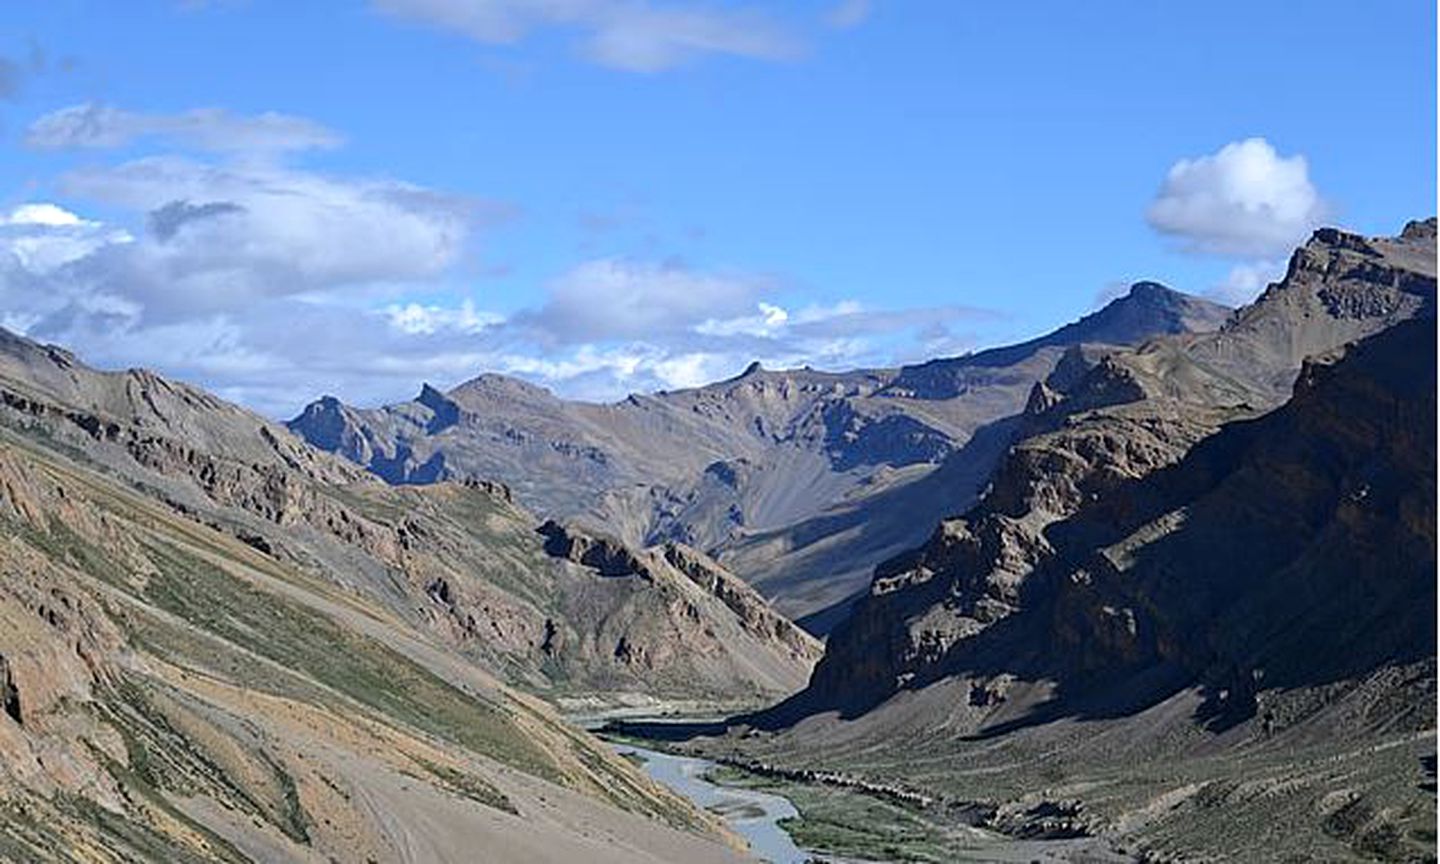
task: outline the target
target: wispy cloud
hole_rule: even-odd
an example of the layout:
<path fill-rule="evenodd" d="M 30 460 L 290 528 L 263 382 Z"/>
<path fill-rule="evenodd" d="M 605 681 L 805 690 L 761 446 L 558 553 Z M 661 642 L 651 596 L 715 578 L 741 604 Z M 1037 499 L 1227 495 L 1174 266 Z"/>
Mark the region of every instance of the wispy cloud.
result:
<path fill-rule="evenodd" d="M 205 151 L 226 152 L 270 153 L 339 147 L 343 140 L 338 134 L 308 119 L 270 112 L 254 115 L 236 115 L 218 108 L 201 108 L 175 114 L 159 114 L 128 111 L 95 103 L 85 103 L 64 108 L 42 116 L 31 124 L 24 137 L 27 145 L 38 149 L 105 148 L 122 147 L 147 138 L 159 139 L 162 143 Z"/>
<path fill-rule="evenodd" d="M 710 55 L 724 55 L 772 60 L 792 58 L 802 50 L 801 42 L 769 15 L 753 9 L 721 8 L 693 3 L 655 3 L 644 0 L 373 0 L 374 7 L 382 12 L 452 30 L 484 44 L 516 43 L 541 28 L 557 28 L 577 34 L 582 55 L 601 65 L 636 72 L 654 72 Z"/>

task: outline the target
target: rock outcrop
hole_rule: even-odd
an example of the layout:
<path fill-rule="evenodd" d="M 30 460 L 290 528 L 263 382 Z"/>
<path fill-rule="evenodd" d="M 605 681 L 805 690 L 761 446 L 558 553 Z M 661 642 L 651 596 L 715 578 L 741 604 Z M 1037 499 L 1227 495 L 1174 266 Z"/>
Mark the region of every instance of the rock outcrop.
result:
<path fill-rule="evenodd" d="M 707 685 L 715 692 L 725 693 L 727 682 L 745 681 L 756 688 L 754 695 L 798 690 L 821 653 L 820 642 L 776 612 L 761 595 L 706 555 L 676 542 L 636 551 L 615 540 L 548 520 L 538 531 L 545 537 L 545 552 L 598 574 L 612 590 L 589 589 L 582 599 L 592 607 L 584 615 L 597 624 L 580 637 L 600 654 L 620 658 L 627 666 L 643 668 L 655 692 L 704 692 Z M 660 661 L 674 657 L 691 657 L 691 662 L 668 671 Z M 668 677 L 677 672 L 689 680 L 665 686 Z M 638 583 L 646 587 L 638 592 L 622 587 Z"/>
<path fill-rule="evenodd" d="M 1434 221 L 1411 226 L 1397 239 L 1369 239 L 1325 229 L 1294 255 L 1287 276 L 1215 332 L 1156 339 L 1135 350 L 1109 353 L 1062 388 L 1056 381 L 1033 393 L 1017 440 L 1000 463 L 980 504 L 961 518 L 944 521 L 927 544 L 878 568 L 870 591 L 847 624 L 834 633 L 808 692 L 796 699 L 858 711 L 881 702 L 900 689 L 935 680 L 971 639 L 1015 612 L 1052 595 L 1054 586 L 1037 576 L 1069 552 L 1056 549 L 1057 525 L 1081 512 L 1131 507 L 1125 493 L 1137 480 L 1173 464 L 1227 423 L 1256 417 L 1280 403 L 1280 389 L 1296 379 L 1307 356 L 1323 356 L 1415 316 L 1432 317 L 1435 302 Z"/>

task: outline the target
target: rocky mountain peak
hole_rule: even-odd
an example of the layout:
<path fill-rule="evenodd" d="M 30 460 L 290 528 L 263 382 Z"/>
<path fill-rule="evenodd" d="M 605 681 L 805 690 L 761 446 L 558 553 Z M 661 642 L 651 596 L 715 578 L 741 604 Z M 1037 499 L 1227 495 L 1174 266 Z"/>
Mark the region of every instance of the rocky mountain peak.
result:
<path fill-rule="evenodd" d="M 1401 235 L 1402 239 L 1416 241 L 1435 240 L 1437 231 L 1437 220 L 1435 216 L 1424 220 L 1414 220 L 1407 223 L 1404 228 Z"/>
<path fill-rule="evenodd" d="M 1119 344 L 1133 342 L 1144 333 L 1168 334 L 1188 332 L 1202 332 L 1217 329 L 1229 315 L 1230 310 L 1222 305 L 1177 291 L 1157 282 L 1145 280 L 1133 283 L 1126 294 L 1077 322 L 1073 341 L 1109 342 Z"/>
<path fill-rule="evenodd" d="M 1125 297 L 1137 301 L 1169 305 L 1185 300 L 1186 296 L 1158 282 L 1144 280 L 1135 282 L 1131 285 Z"/>
<path fill-rule="evenodd" d="M 1024 409 L 1025 415 L 1036 416 L 1041 415 L 1062 401 L 1063 395 L 1050 387 L 1043 381 L 1036 381 L 1032 387 Z"/>
<path fill-rule="evenodd" d="M 433 408 L 437 406 L 449 403 L 448 398 L 442 392 L 427 382 L 422 384 L 422 388 L 417 396 L 415 401 L 422 405 Z"/>
<path fill-rule="evenodd" d="M 496 373 L 484 373 L 457 386 L 448 394 L 450 399 L 462 401 L 467 398 L 496 399 L 511 399 L 529 401 L 553 401 L 557 398 L 546 388 L 518 378 Z"/>
<path fill-rule="evenodd" d="M 298 415 L 284 424 L 289 430 L 305 439 L 314 446 L 341 456 L 353 462 L 365 464 L 372 456 L 372 449 L 366 440 L 350 408 L 333 395 L 325 395 L 307 405 Z"/>
<path fill-rule="evenodd" d="M 419 405 L 429 408 L 433 415 L 426 425 L 427 434 L 435 434 L 456 424 L 460 417 L 460 406 L 443 393 L 426 382 L 415 400 Z"/>

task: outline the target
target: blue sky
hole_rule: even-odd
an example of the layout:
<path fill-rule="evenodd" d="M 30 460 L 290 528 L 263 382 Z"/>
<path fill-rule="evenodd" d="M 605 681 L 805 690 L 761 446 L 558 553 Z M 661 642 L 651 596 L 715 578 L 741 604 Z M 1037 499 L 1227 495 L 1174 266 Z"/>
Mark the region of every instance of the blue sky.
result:
<path fill-rule="evenodd" d="M 1131 281 L 1146 278 L 1239 303 L 1255 294 L 1317 223 L 1383 234 L 1435 211 L 1435 4 L 1392 0 L 1367 4 L 1262 2 L 1014 4 L 891 0 L 740 4 L 691 0 L 383 0 L 346 2 L 9 0 L 0 11 L 0 324 L 70 346 L 102 366 L 146 365 L 196 381 L 278 417 L 325 391 L 362 405 L 412 396 L 422 380 L 450 386 L 483 371 L 510 371 L 582 399 L 697 383 L 737 372 L 751 359 L 834 368 L 902 362 L 1025 338 L 1081 315 Z"/>

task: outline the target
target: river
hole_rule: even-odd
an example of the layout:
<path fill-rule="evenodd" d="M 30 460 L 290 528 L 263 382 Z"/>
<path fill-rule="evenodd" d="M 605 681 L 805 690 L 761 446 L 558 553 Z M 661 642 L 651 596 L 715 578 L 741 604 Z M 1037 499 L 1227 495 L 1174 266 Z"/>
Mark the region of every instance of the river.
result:
<path fill-rule="evenodd" d="M 778 824 L 779 820 L 797 816 L 797 810 L 788 799 L 772 793 L 716 785 L 703 778 L 715 763 L 703 759 L 678 756 L 623 743 L 613 743 L 618 753 L 639 756 L 648 775 L 698 805 L 723 817 L 730 828 L 749 842 L 751 856 L 777 864 L 802 864 L 814 860 L 844 860 L 858 864 L 859 859 L 804 852 Z M 954 860 L 1008 864 L 1063 864 L 1080 861 L 1096 864 L 1134 864 L 1138 859 L 1114 850 L 1103 838 L 1091 837 L 1068 839 L 1016 839 L 976 827 L 957 827 L 952 829 Z"/>
<path fill-rule="evenodd" d="M 718 786 L 705 780 L 704 776 L 715 764 L 706 760 L 672 755 L 625 744 L 616 744 L 616 749 L 621 755 L 631 754 L 644 760 L 644 769 L 650 777 L 688 798 L 694 803 L 723 817 L 731 829 L 749 841 L 751 855 L 774 864 L 804 864 L 811 859 L 778 824 L 779 820 L 797 816 L 796 808 L 784 797 L 759 791 Z"/>

